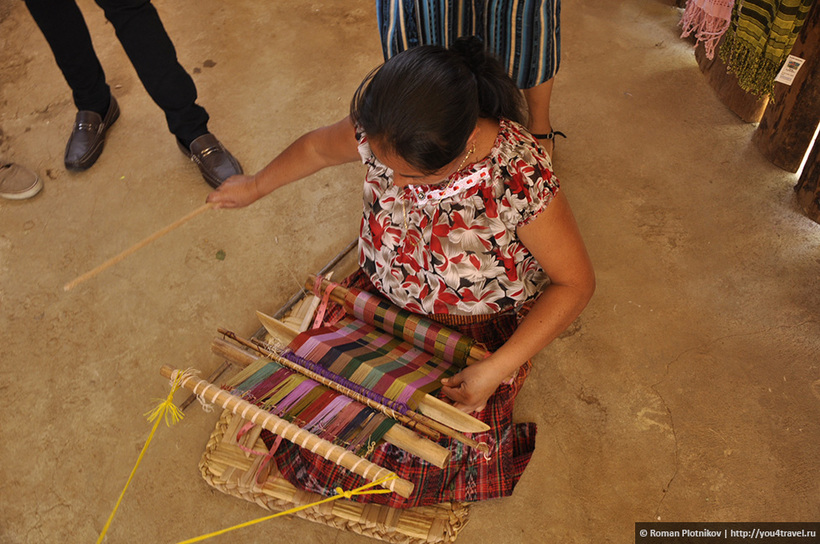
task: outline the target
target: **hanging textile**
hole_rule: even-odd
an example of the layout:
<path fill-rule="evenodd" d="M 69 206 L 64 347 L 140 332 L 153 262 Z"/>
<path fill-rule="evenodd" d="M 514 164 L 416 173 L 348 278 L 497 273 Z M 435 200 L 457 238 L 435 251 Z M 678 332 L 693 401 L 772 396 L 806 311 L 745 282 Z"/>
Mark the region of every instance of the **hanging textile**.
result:
<path fill-rule="evenodd" d="M 814 0 L 737 0 L 733 9 L 731 23 L 720 51 L 721 58 L 727 66 L 727 70 L 736 75 L 741 88 L 758 96 L 772 95 L 776 75 L 792 48 Z"/>
<path fill-rule="evenodd" d="M 710 60 L 714 58 L 715 49 L 720 39 L 729 28 L 734 0 L 688 0 L 679 25 L 684 29 L 681 35 L 682 39 L 694 34 L 696 41 L 696 45 L 703 43 L 706 56 Z"/>

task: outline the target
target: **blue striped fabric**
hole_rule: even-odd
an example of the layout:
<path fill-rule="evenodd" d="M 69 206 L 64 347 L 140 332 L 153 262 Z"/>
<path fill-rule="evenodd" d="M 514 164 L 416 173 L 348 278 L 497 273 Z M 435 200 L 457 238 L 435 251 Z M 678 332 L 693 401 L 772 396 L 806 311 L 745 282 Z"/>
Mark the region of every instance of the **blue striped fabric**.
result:
<path fill-rule="evenodd" d="M 489 50 L 503 62 L 509 74 L 520 88 L 531 88 L 552 78 L 557 72 L 560 61 L 560 0 L 376 0 L 379 29 L 385 60 L 413 46 L 434 44 L 448 47 L 457 37 L 479 35 L 485 42 Z"/>

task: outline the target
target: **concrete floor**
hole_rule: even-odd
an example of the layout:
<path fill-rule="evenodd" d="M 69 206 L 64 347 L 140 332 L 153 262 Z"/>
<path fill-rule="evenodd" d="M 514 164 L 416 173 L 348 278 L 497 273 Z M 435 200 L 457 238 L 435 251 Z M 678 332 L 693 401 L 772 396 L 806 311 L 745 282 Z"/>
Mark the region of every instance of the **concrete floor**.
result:
<path fill-rule="evenodd" d="M 598 291 L 578 322 L 537 357 L 535 372 L 520 397 L 517 418 L 539 423 L 537 450 L 512 498 L 476 505 L 459 542 L 629 543 L 635 521 L 820 521 L 820 288 L 820 227 L 798 212 L 792 188 L 797 178 L 770 165 L 749 142 L 755 127 L 741 122 L 717 100 L 696 66 L 691 46 L 677 37 L 680 12 L 665 0 L 578 0 L 563 3 L 563 56 L 553 100 L 555 126 L 570 136 L 558 142 L 556 167 L 597 267 Z M 207 374 L 221 363 L 208 349 L 219 325 L 249 334 L 258 328 L 253 311 L 275 312 L 309 273 L 316 271 L 357 234 L 361 166 L 352 165 L 319 174 L 243 211 L 209 212 L 67 294 L 62 285 L 199 206 L 210 189 L 176 148 L 159 109 L 150 101 L 102 14 L 90 0 L 80 0 L 102 62 L 123 111 L 98 163 L 86 173 L 66 173 L 61 157 L 75 112 L 69 92 L 44 41 L 21 1 L 0 0 L 0 156 L 28 165 L 45 179 L 45 190 L 30 202 L 0 201 L 0 385 L 4 407 L 0 421 L 0 543 L 91 542 L 97 538 L 151 428 L 142 414 L 168 392 L 160 365 L 195 366 Z M 371 0 L 281 1 L 156 0 L 156 4 L 212 118 L 211 130 L 254 172 L 303 131 L 343 117 L 358 80 L 381 59 Z M 217 418 L 193 405 L 181 424 L 158 432 L 105 541 L 171 543 L 263 515 L 263 509 L 213 490 L 201 479 L 196 466 Z M 371 542 L 366 538 L 287 517 L 212 540 L 216 542 Z"/>

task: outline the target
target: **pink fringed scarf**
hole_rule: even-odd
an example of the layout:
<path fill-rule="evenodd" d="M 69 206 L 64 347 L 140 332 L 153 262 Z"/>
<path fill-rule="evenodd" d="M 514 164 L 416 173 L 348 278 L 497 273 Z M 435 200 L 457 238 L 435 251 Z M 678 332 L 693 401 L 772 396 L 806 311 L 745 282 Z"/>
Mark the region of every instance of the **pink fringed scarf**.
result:
<path fill-rule="evenodd" d="M 716 46 L 721 37 L 729 27 L 734 0 L 688 0 L 680 24 L 683 29 L 682 39 L 694 33 L 698 44 L 703 42 L 707 59 L 713 59 Z"/>

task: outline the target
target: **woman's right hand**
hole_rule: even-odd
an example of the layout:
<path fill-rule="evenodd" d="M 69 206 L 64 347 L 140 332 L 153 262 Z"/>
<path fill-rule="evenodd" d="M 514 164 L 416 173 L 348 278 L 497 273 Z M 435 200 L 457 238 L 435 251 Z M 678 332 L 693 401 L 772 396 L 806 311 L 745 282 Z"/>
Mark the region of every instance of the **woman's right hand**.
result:
<path fill-rule="evenodd" d="M 234 175 L 224 181 L 219 188 L 208 195 L 206 202 L 216 204 L 215 208 L 239 208 L 247 206 L 262 197 L 257 188 L 255 176 L 243 175 Z"/>

